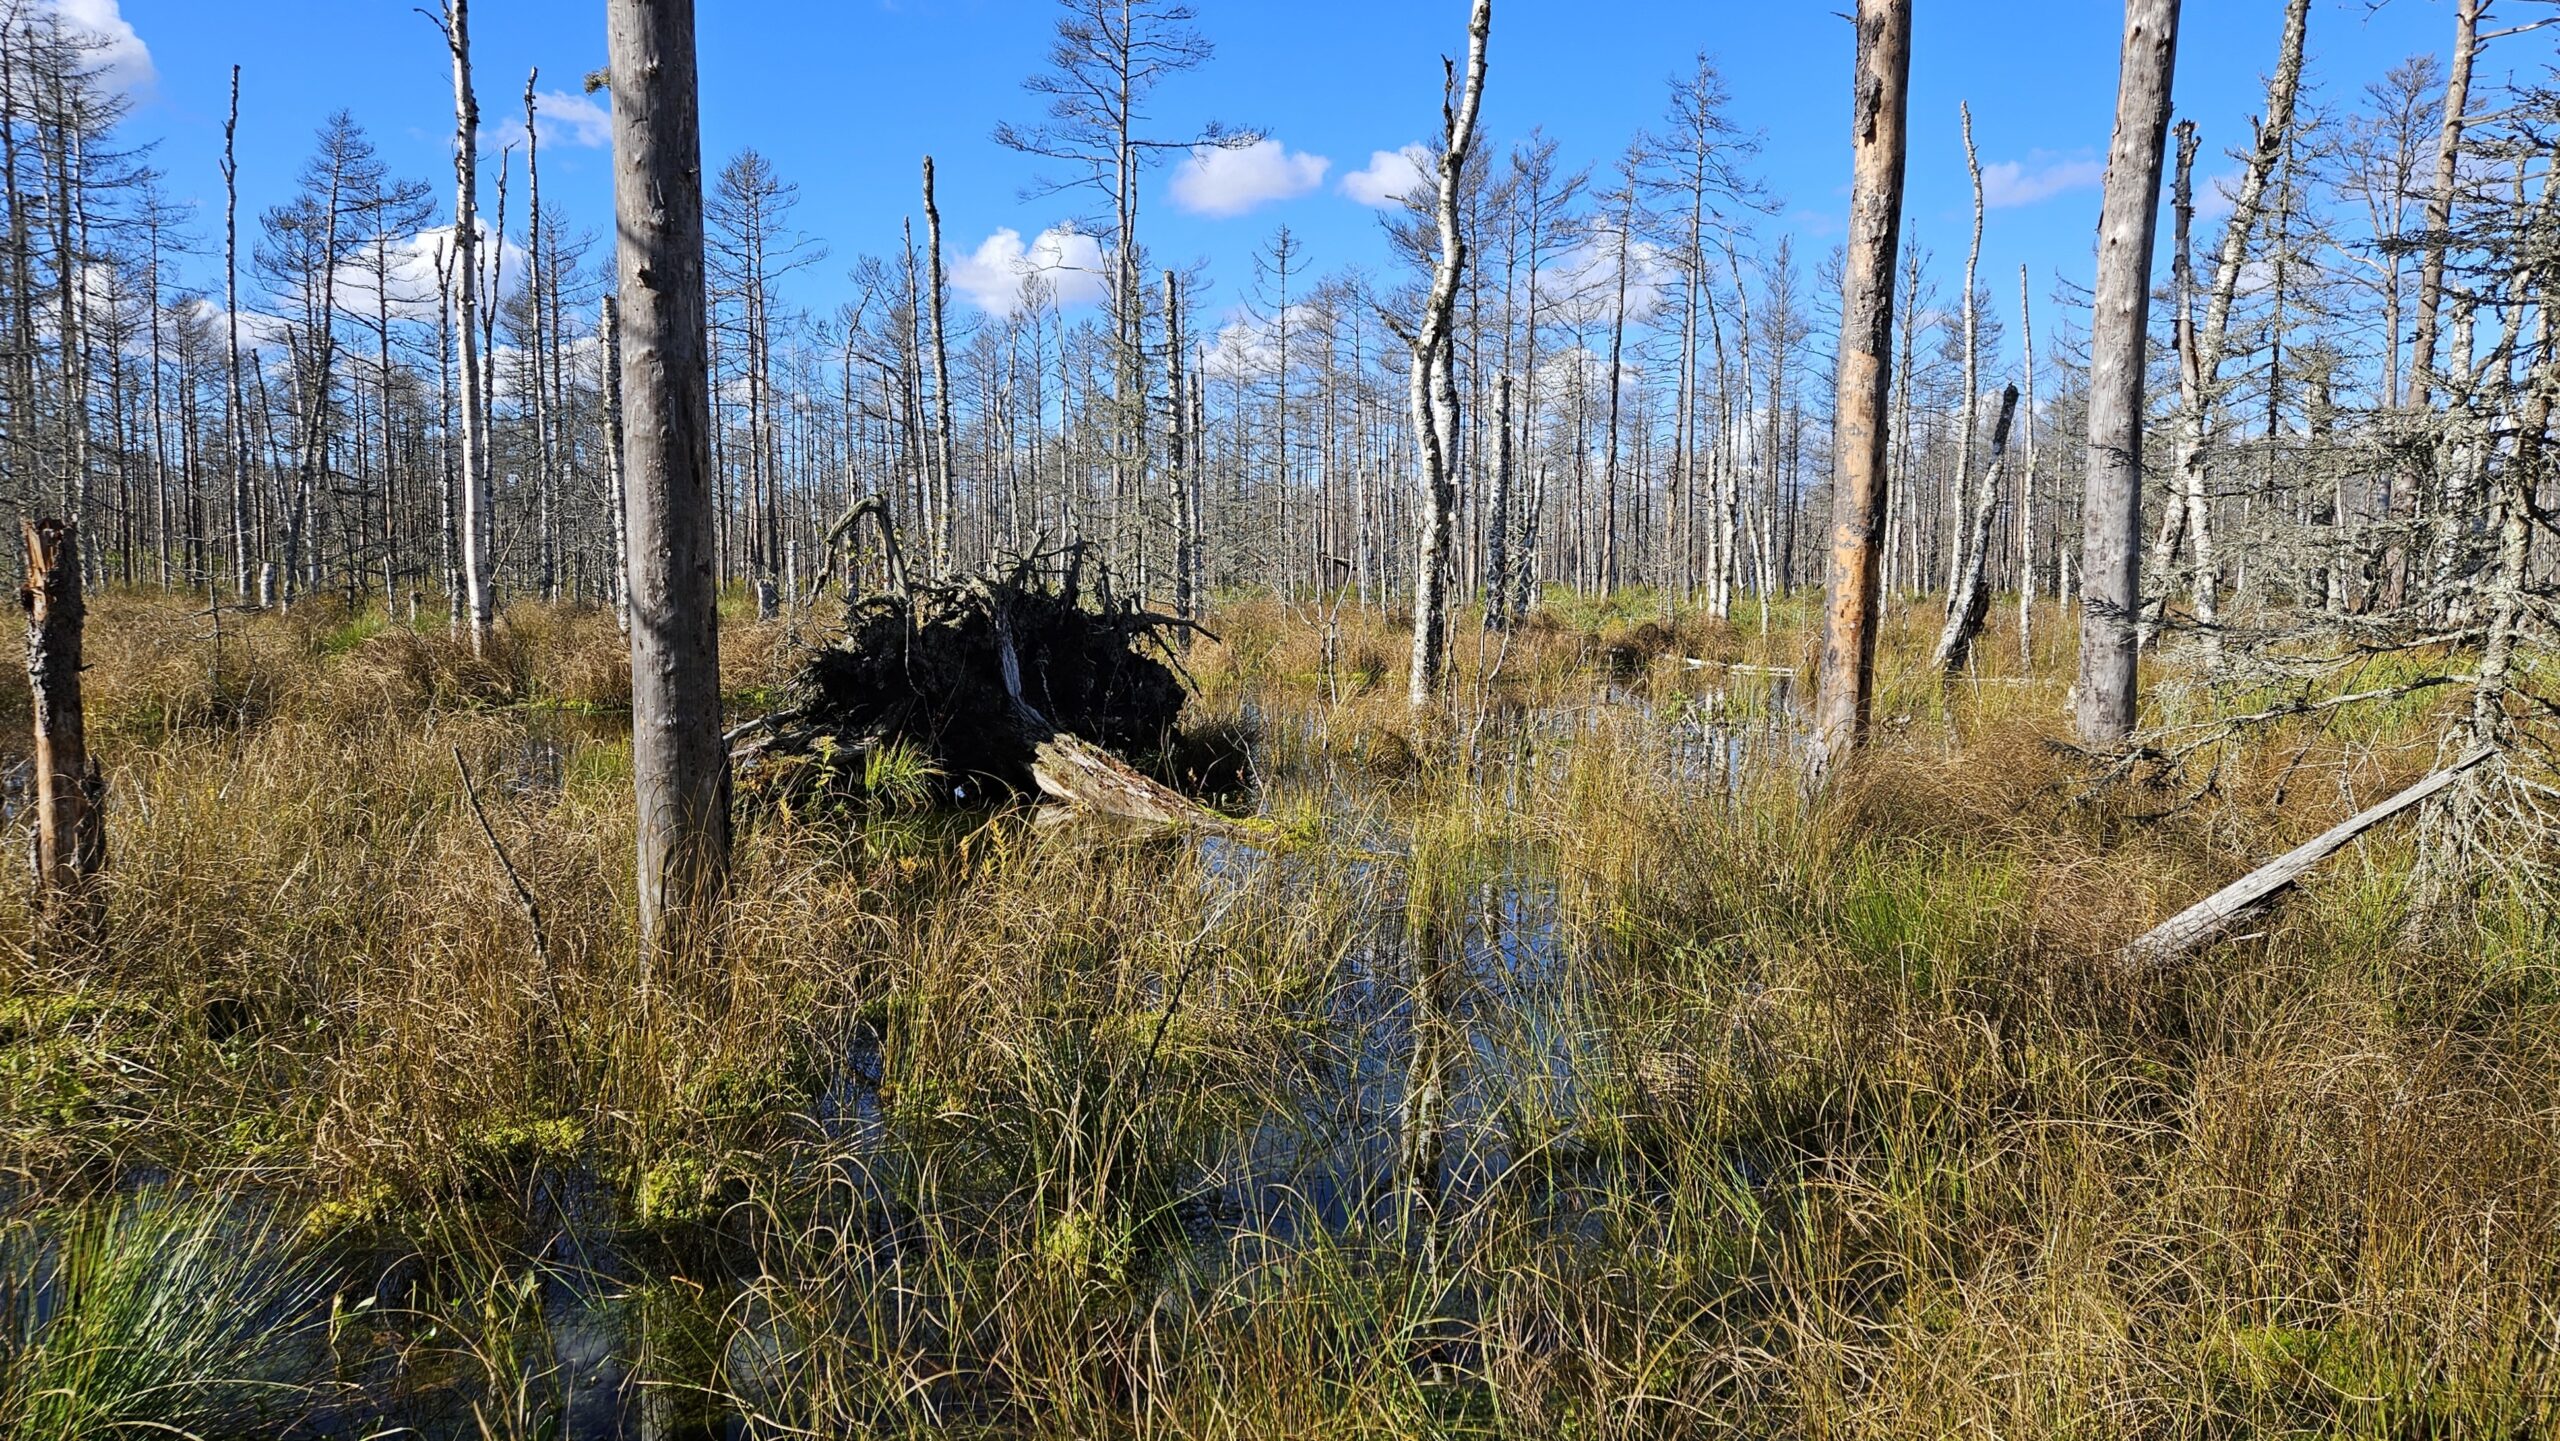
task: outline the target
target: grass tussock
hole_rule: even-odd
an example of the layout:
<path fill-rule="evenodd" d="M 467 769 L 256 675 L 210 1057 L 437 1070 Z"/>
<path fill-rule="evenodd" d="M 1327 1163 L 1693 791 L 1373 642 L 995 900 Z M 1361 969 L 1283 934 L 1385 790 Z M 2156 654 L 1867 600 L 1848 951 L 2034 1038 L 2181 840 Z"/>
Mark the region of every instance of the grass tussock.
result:
<path fill-rule="evenodd" d="M 96 604 L 90 705 L 112 797 L 107 939 L 94 956 L 40 959 L 22 892 L 0 908 L 0 1435 L 111 1435 L 145 1421 L 210 1435 L 407 1425 L 521 1437 L 746 1417 L 750 1435 L 1201 1436 L 2527 1436 L 2553 1428 L 2560 1227 L 2560 1004 L 2549 917 L 2497 901 L 2412 945 L 2409 834 L 2374 836 L 2256 929 L 2172 972 L 2127 973 L 2110 959 L 2141 928 L 2426 768 L 2433 710 L 2274 725 L 2108 781 L 2059 740 L 2066 654 L 1994 627 L 1978 671 L 1949 688 L 1925 672 L 1929 606 L 1895 609 L 1875 749 L 1818 793 L 1797 766 L 1807 607 L 1713 622 L 1651 595 L 1545 606 L 1508 634 L 1455 645 L 1454 705 L 1421 726 L 1404 711 L 1402 628 L 1378 612 L 1239 601 L 1191 654 L 1201 723 L 1249 738 L 1261 829 L 1250 842 L 1042 825 L 1019 811 L 935 815 L 891 756 L 865 810 L 750 816 L 718 963 L 653 970 L 630 936 L 628 670 L 609 614 L 518 606 L 489 651 L 323 603 L 222 624 L 166 601 L 113 594 Z M 789 670 L 794 626 L 728 618 L 724 687 L 743 710 Z M 457 753 L 543 913 L 543 949 L 462 795 Z"/>

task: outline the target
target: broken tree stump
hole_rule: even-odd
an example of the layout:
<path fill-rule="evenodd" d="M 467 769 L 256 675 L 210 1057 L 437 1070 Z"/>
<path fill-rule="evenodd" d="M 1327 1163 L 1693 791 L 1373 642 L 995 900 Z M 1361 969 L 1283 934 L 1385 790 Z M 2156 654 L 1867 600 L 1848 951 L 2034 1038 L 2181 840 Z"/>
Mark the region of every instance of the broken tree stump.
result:
<path fill-rule="evenodd" d="M 81 681 L 84 604 L 76 527 L 70 521 L 36 518 L 23 523 L 28 572 L 19 597 L 28 618 L 27 663 L 32 705 L 34 751 L 31 783 L 36 809 L 34 868 L 42 914 L 61 939 L 83 941 L 93 938 L 99 915 L 94 878 L 105 862 L 103 774 L 86 747 Z"/>
<path fill-rule="evenodd" d="M 2452 785 L 2466 772 L 2497 754 L 2493 748 L 2480 746 L 2382 802 L 2363 811 L 2258 868 L 2156 926 L 2125 948 L 2125 960 L 2156 965 L 2172 962 L 2222 935 L 2233 923 L 2268 904 L 2325 859 L 2367 831 L 2420 804 Z"/>

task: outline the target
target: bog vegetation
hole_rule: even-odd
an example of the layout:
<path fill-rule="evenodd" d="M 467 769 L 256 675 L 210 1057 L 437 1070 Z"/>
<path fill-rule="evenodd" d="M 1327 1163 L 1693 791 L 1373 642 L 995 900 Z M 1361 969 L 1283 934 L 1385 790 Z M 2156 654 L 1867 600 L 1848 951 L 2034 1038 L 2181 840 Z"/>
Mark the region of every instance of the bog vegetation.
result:
<path fill-rule="evenodd" d="M 1999 644 L 1950 692 L 1927 665 L 1934 606 L 1891 610 L 1876 744 L 1852 779 L 1808 794 L 1795 763 L 1803 608 L 1732 624 L 1557 597 L 1503 642 L 1455 649 L 1466 707 L 1420 735 L 1404 712 L 1401 626 L 1378 613 L 1237 602 L 1190 651 L 1195 726 L 1246 746 L 1265 832 L 1239 839 L 928 809 L 934 777 L 889 750 L 849 759 L 839 798 L 795 805 L 748 796 L 722 968 L 653 974 L 632 935 L 624 648 L 607 611 L 518 605 L 491 652 L 323 601 L 224 628 L 159 599 L 112 598 L 93 616 L 92 726 L 117 806 L 101 954 L 54 965 L 28 959 L 32 919 L 13 888 L 1 1042 L 0 1414 L 18 1436 L 107 1435 L 142 1417 L 208 1434 L 541 1434 L 739 1416 L 758 1434 L 1220 1435 L 2161 1434 L 2529 1435 L 2550 1425 L 2560 1177 L 2548 1098 L 2560 1076 L 2551 914 L 2504 898 L 2413 938 L 2410 831 L 2377 834 L 2245 938 L 2160 970 L 2111 959 L 2141 927 L 2431 765 L 2433 701 L 2290 719 L 2105 785 L 2058 739 L 2068 648 Z M 723 638 L 724 689 L 743 710 L 775 690 L 802 613 L 759 624 L 740 595 Z M 533 881 L 546 940 L 538 951 L 499 854 Z M 458 752 L 495 833 L 473 819 Z"/>
<path fill-rule="evenodd" d="M 1067 0 L 1027 117 L 995 130 L 1097 221 L 1039 237 L 1049 259 L 951 306 L 931 158 L 912 225 L 831 316 L 799 309 L 792 185 L 750 150 L 703 176 L 691 0 L 610 0 L 614 266 L 541 191 L 539 76 L 511 133 L 482 116 L 466 0 L 431 13 L 454 92 L 453 215 L 335 115 L 288 202 L 242 222 L 228 150 L 219 271 L 132 128 L 92 6 L 0 4 L 0 499 L 26 523 L 28 664 L 0 671 L 0 833 L 29 842 L 32 884 L 0 888 L 0 1438 L 261 1437 L 2529 1437 L 2560 1431 L 2560 591 L 2549 282 L 2560 262 L 2560 102 L 2519 56 L 2555 18 L 2528 0 L 2452 0 L 2452 47 L 2319 103 L 2311 0 L 2288 0 L 2255 119 L 2177 112 L 2178 0 L 2129 0 L 2094 284 L 2017 290 L 2015 359 L 1980 264 L 1987 192 L 1973 118 L 1911 115 L 1912 0 L 1856 0 L 1848 244 L 1800 254 L 1710 58 L 1682 66 L 1661 124 L 1595 173 L 1508 118 L 1491 0 L 1461 7 L 1431 144 L 1372 161 L 1394 264 L 1326 275 L 1283 227 L 1223 324 L 1208 277 L 1141 244 L 1148 162 L 1278 142 L 1150 120 L 1154 81 L 1213 62 L 1199 19 L 1175 0 Z M 1902 215 L 1909 150 L 1960 139 L 1976 202 L 1959 293 Z"/>

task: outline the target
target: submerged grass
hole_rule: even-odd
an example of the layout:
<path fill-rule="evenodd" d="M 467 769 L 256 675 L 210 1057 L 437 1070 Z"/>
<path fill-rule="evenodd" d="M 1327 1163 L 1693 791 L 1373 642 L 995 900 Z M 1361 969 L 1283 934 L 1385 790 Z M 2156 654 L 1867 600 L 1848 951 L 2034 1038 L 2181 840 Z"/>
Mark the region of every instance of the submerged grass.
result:
<path fill-rule="evenodd" d="M 211 1435 L 396 1423 L 484 1436 L 639 1433 L 725 1415 L 753 1435 L 1262 1436 L 2525 1436 L 2553 1429 L 2560 1232 L 2560 997 L 2550 917 L 2497 903 L 2417 948 L 2403 935 L 2408 839 L 2377 835 L 2261 927 L 2172 973 L 2122 974 L 2104 960 L 2145 925 L 2426 767 L 2429 712 L 2415 700 L 2350 725 L 2293 719 L 2168 772 L 2102 788 L 2056 739 L 2068 656 L 1991 637 L 1981 674 L 1947 692 L 1926 671 L 1926 606 L 1889 630 L 1881 745 L 1823 793 L 1802 788 L 1792 718 L 1807 610 L 1715 623 L 1647 596 L 1545 608 L 1508 636 L 1458 645 L 1451 714 L 1419 728 L 1402 711 L 1400 627 L 1381 614 L 1240 601 L 1193 651 L 1203 721 L 1249 733 L 1268 846 L 927 811 L 933 777 L 894 752 L 871 759 L 866 812 L 750 816 L 719 968 L 652 974 L 630 937 L 627 671 L 609 615 L 520 608 L 487 658 L 376 615 L 208 618 L 116 595 L 92 619 L 92 710 L 111 789 L 110 934 L 95 956 L 38 961 L 22 895 L 0 896 L 1 1435 L 77 1435 L 143 1418 Z M 730 619 L 723 690 L 752 699 L 788 665 L 787 626 Z M 452 749 L 467 758 L 502 845 L 542 898 L 549 965 L 461 796 Z"/>

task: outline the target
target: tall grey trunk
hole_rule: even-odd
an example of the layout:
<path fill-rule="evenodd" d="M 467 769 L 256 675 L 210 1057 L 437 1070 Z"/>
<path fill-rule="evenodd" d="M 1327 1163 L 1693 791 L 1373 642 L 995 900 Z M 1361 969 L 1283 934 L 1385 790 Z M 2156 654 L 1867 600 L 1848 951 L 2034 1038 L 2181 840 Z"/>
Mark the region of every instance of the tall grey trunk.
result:
<path fill-rule="evenodd" d="M 619 307 L 615 296 L 608 294 L 601 301 L 600 329 L 603 346 L 604 423 L 612 546 L 611 595 L 618 624 L 627 637 L 631 627 L 630 551 L 626 489 L 625 435 Z"/>
<path fill-rule="evenodd" d="M 2493 0 L 2456 0 L 2456 38 L 2447 77 L 2433 175 L 2424 214 L 2424 245 L 2406 391 L 2410 410 L 2422 421 L 2432 400 L 2452 210 L 2458 187 L 2461 144 L 2467 120 L 2468 95 L 2480 41 L 2479 25 Z M 2418 448 L 2411 446 L 2404 461 L 2393 469 L 2388 489 L 2388 511 L 2398 525 L 2384 554 L 2380 602 L 2388 610 L 2406 601 L 2409 566 L 2406 531 L 2418 508 Z"/>
<path fill-rule="evenodd" d="M 1169 415 L 1166 472 L 1167 497 L 1175 530 L 1173 590 L 1175 614 L 1195 620 L 1199 614 L 1199 598 L 1194 590 L 1198 538 L 1195 529 L 1197 518 L 1189 502 L 1189 451 L 1186 432 L 1188 397 L 1185 384 L 1183 323 L 1177 275 L 1169 268 L 1162 273 L 1167 338 Z"/>
<path fill-rule="evenodd" d="M 2022 367 L 2025 424 L 2022 467 L 2019 484 L 2018 607 L 2019 652 L 2022 668 L 2031 666 L 2033 657 L 2033 613 L 2038 587 L 2035 563 L 2036 413 L 2034 393 L 2035 363 L 2028 266 L 2020 265 L 2020 318 L 2024 353 Z"/>
<path fill-rule="evenodd" d="M 236 141 L 239 113 L 240 66 L 232 66 L 229 114 L 226 121 L 223 169 L 226 191 L 225 226 L 225 295 L 227 351 L 227 455 L 233 535 L 235 599 L 245 603 L 251 594 L 251 534 L 248 454 L 250 443 L 246 426 L 239 345 L 239 309 L 237 251 L 237 184 Z"/>
<path fill-rule="evenodd" d="M 2143 407 L 2150 271 L 2175 61 L 2180 0 L 2128 0 L 2115 124 L 2103 196 L 2092 327 L 2088 457 L 2081 564 L 2082 640 L 2076 700 L 2077 729 L 2084 743 L 2119 743 L 2132 731 L 2138 704 L 2138 632 Z"/>
<path fill-rule="evenodd" d="M 932 540 L 935 571 L 942 574 L 951 570 L 956 544 L 956 489 L 954 477 L 954 435 L 945 332 L 944 299 L 945 285 L 939 213 L 935 198 L 933 158 L 925 156 L 922 165 L 923 202 L 928 226 L 928 294 L 935 393 L 934 482 L 934 532 Z"/>
<path fill-rule="evenodd" d="M 1456 293 L 1468 258 L 1459 220 L 1459 182 L 1473 141 L 1485 75 L 1492 0 L 1474 0 L 1469 28 L 1469 55 L 1462 89 L 1451 74 L 1448 89 L 1458 92 L 1454 103 L 1444 99 L 1444 148 L 1439 162 L 1437 216 L 1440 247 L 1422 317 L 1411 338 L 1410 397 L 1422 502 L 1418 537 L 1408 704 L 1415 710 L 1427 709 L 1435 701 L 1445 656 L 1447 599 L 1456 508 L 1455 464 L 1457 405 L 1453 374 L 1452 330 Z"/>
<path fill-rule="evenodd" d="M 466 622 L 474 655 L 484 652 L 491 631 L 493 604 L 489 559 L 493 513 L 490 492 L 487 412 L 488 392 L 484 385 L 480 322 L 476 184 L 479 113 L 472 82 L 467 0 L 445 0 L 445 28 L 452 59 L 456 110 L 454 259 L 456 326 L 459 335 L 461 568 L 467 603 Z"/>
<path fill-rule="evenodd" d="M 1508 534 L 1512 502 L 1511 381 L 1508 371 L 1495 376 L 1492 445 L 1491 494 L 1486 506 L 1485 617 L 1488 628 L 1506 629 L 1510 620 L 1511 585 Z"/>
<path fill-rule="evenodd" d="M 1962 514 L 1974 470 L 1980 392 L 1978 352 L 1979 318 L 1975 295 L 1985 212 L 1983 181 L 1968 103 L 1960 102 L 1964 151 L 1972 188 L 1972 227 L 1960 303 L 1962 319 L 1963 410 L 1956 472 L 1958 513 L 1950 517 L 1951 549 L 1946 610 L 1951 621 L 1970 597 L 1963 582 L 1966 572 L 1980 570 L 1980 557 L 1967 552 L 1973 532 L 1963 522 Z"/>
<path fill-rule="evenodd" d="M 614 137 L 630 572 L 639 919 L 644 948 L 659 956 L 694 951 L 709 943 L 712 914 L 726 882 L 730 846 L 729 771 L 721 737 L 714 574 L 717 565 L 708 439 L 709 409 L 701 164 L 693 0 L 607 0 Z"/>

